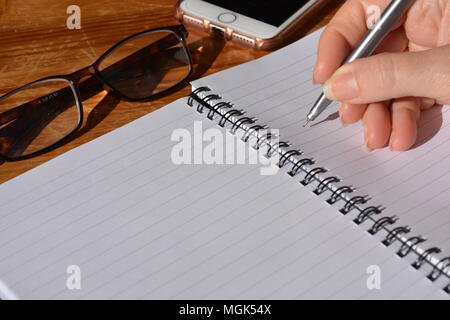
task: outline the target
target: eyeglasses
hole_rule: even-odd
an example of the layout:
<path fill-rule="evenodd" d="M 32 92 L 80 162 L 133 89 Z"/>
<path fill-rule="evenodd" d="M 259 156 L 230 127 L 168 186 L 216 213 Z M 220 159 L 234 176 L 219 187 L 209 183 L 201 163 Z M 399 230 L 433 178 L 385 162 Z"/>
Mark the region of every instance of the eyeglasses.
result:
<path fill-rule="evenodd" d="M 11 161 L 25 159 L 42 153 L 51 149 L 58 143 L 79 129 L 83 121 L 83 109 L 82 102 L 104 90 L 105 85 L 123 99 L 130 101 L 144 101 L 158 96 L 175 87 L 189 77 L 193 69 L 192 58 L 185 42 L 189 32 L 181 25 L 153 29 L 135 34 L 119 42 L 107 51 L 92 65 L 70 74 L 44 78 L 25 85 L 0 97 L 0 158 Z"/>

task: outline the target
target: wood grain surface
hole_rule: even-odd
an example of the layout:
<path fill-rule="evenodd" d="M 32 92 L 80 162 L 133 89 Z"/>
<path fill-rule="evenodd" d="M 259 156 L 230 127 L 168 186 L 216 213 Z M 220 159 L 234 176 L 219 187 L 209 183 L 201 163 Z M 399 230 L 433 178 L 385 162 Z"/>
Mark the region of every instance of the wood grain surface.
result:
<path fill-rule="evenodd" d="M 6 0 L 0 0 L 0 13 L 2 13 L 6 8 Z"/>
<path fill-rule="evenodd" d="M 91 64 L 106 50 L 124 37 L 143 30 L 177 24 L 173 16 L 173 10 L 176 0 L 112 0 L 104 1 L 82 0 L 41 0 L 37 1 L 23 0 L 0 0 L 0 95 L 27 83 L 43 77 L 73 72 Z M 91 103 L 85 105 L 84 125 L 67 143 L 45 154 L 30 159 L 13 162 L 0 162 L 0 184 L 29 170 L 67 151 L 98 137 L 157 109 L 190 93 L 191 88 L 188 82 L 201 77 L 249 61 L 267 54 L 267 52 L 258 52 L 216 39 L 197 31 L 190 29 L 188 43 L 191 49 L 201 49 L 201 54 L 195 64 L 194 74 L 185 84 L 161 98 L 143 103 L 134 103 L 121 100 L 107 92 L 100 93 Z M 299 38 L 325 25 L 344 1 L 330 0 L 327 6 L 309 19 L 298 37 Z M 66 21 L 69 16 L 66 12 L 68 5 L 77 4 L 81 10 L 81 29 L 69 30 L 66 25 Z"/>

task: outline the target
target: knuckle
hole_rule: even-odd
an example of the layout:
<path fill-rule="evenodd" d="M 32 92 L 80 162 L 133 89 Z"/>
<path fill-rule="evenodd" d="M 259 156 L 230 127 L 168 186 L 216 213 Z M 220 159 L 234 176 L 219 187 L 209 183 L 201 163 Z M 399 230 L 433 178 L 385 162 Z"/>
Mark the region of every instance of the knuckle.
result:
<path fill-rule="evenodd" d="M 421 101 L 420 103 L 420 98 L 410 97 L 406 98 L 397 99 L 393 104 L 393 109 L 401 110 L 405 110 L 413 115 L 417 122 L 418 121 L 420 120 L 421 112 L 420 107 Z"/>
<path fill-rule="evenodd" d="M 382 53 L 377 60 L 374 70 L 373 70 L 377 76 L 377 83 L 380 90 L 388 88 L 392 88 L 396 87 L 398 81 L 398 75 L 397 66 L 394 60 L 394 55 L 387 53 Z"/>
<path fill-rule="evenodd" d="M 358 64 L 358 69 L 361 68 L 360 76 L 357 75 L 357 81 L 362 91 L 370 91 L 375 95 L 381 97 L 387 92 L 398 91 L 394 89 L 398 86 L 398 79 L 399 77 L 396 65 L 392 54 L 386 53 L 381 53 L 373 57 L 367 58 L 366 63 Z"/>
<path fill-rule="evenodd" d="M 439 90 L 442 94 L 442 98 L 445 103 L 450 103 L 450 44 L 444 47 L 437 50 L 440 55 L 438 55 L 436 61 L 432 62 L 437 68 L 432 72 L 433 80 L 433 87 L 441 89 Z"/>
<path fill-rule="evenodd" d="M 441 103 L 450 103 L 450 45 L 429 51 L 429 59 L 428 78 L 430 79 L 429 84 L 432 88 L 435 88 L 435 96 L 431 97 L 436 99 Z"/>

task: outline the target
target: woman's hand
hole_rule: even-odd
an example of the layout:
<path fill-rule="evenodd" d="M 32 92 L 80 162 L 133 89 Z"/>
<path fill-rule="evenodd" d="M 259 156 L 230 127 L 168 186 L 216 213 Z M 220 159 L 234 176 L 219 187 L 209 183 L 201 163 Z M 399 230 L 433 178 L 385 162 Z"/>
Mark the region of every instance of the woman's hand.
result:
<path fill-rule="evenodd" d="M 355 61 L 338 68 L 368 30 L 366 21 L 372 18 L 374 5 L 379 7 L 382 12 L 390 2 L 389 0 L 348 0 L 337 13 L 321 36 L 316 64 L 313 78 L 315 82 L 324 84 L 324 91 L 328 98 L 340 102 L 339 113 L 343 125 L 363 120 L 366 147 L 369 151 L 389 145 L 392 150 L 407 150 L 415 143 L 417 135 L 417 124 L 421 111 L 437 104 L 450 104 L 450 0 L 416 0 L 404 18 L 385 39 L 373 56 Z"/>

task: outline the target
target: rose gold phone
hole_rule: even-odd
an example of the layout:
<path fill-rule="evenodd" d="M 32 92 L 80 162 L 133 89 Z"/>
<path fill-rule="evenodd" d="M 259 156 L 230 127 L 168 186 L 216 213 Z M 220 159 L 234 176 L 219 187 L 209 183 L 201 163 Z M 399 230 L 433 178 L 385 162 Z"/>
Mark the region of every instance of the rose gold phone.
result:
<path fill-rule="evenodd" d="M 185 24 L 202 30 L 209 33 L 222 33 L 226 39 L 235 43 L 258 50 L 269 50 L 283 45 L 292 34 L 299 30 L 301 23 L 313 10 L 317 9 L 327 1 L 323 0 L 179 0 L 175 8 L 175 15 L 178 20 Z"/>

